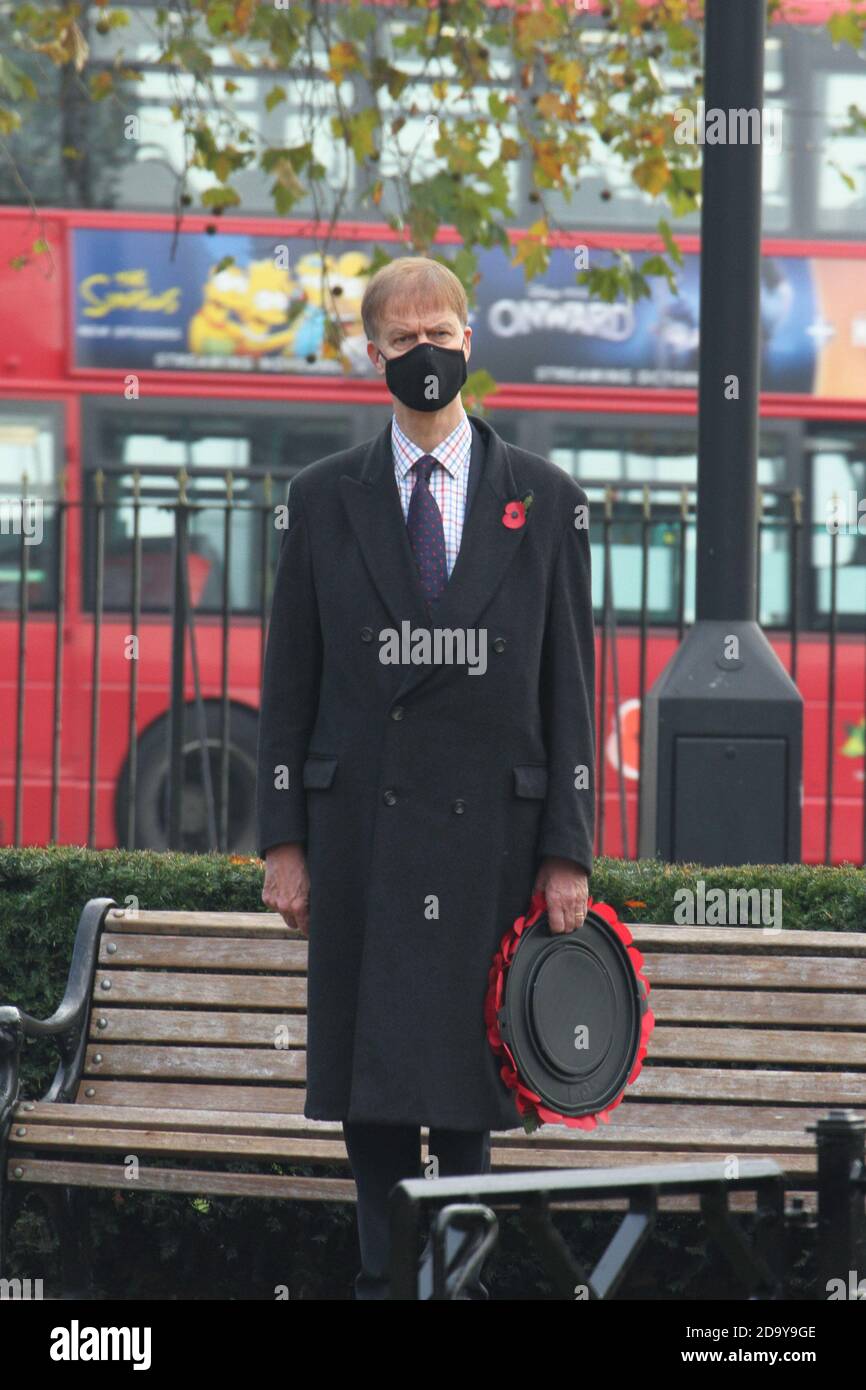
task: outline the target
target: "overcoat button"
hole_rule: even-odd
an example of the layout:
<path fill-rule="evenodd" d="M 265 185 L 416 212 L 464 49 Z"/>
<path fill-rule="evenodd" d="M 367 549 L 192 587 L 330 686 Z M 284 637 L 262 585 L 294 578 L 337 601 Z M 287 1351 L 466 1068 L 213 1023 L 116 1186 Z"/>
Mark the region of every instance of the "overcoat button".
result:
<path fill-rule="evenodd" d="M 383 799 L 386 805 L 392 806 L 396 804 L 397 800 L 397 797 L 395 793 L 392 789 L 386 789 L 383 794 Z"/>
<path fill-rule="evenodd" d="M 465 810 L 465 801 L 461 799 L 457 799 L 453 804 L 452 808 L 455 814 L 463 814 Z"/>
<path fill-rule="evenodd" d="M 404 708 L 401 706 L 395 706 L 391 711 L 391 718 L 395 720 L 399 720 L 403 718 L 404 712 Z"/>
<path fill-rule="evenodd" d="M 494 652 L 500 653 L 505 650 L 506 643 L 505 639 L 501 637 L 496 637 L 492 644 Z"/>
<path fill-rule="evenodd" d="M 374 633 L 372 628 L 366 626 L 361 629 L 360 635 L 362 641 L 369 642 L 373 640 Z"/>

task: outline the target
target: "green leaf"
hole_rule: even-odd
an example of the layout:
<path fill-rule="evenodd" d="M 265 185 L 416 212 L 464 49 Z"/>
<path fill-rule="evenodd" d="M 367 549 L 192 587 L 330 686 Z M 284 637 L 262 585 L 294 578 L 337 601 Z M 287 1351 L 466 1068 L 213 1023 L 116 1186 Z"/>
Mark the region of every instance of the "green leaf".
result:
<path fill-rule="evenodd" d="M 288 215 L 294 206 L 297 200 L 295 196 L 290 189 L 279 183 L 275 183 L 271 188 L 271 194 L 273 198 L 275 210 L 282 216 Z"/>
<path fill-rule="evenodd" d="M 368 107 L 349 117 L 346 123 L 348 130 L 348 140 L 356 160 L 360 163 L 369 157 L 376 149 L 373 133 L 379 124 L 379 115 L 377 107 Z"/>
<path fill-rule="evenodd" d="M 207 13 L 207 25 L 210 32 L 214 37 L 220 37 L 227 30 L 233 30 L 235 19 L 235 8 L 230 0 L 211 0 L 206 7 Z"/>
<path fill-rule="evenodd" d="M 661 255 L 652 255 L 645 259 L 640 269 L 643 276 L 662 277 L 666 278 L 671 291 L 675 293 L 677 288 L 677 283 L 670 266 Z"/>
<path fill-rule="evenodd" d="M 682 266 L 684 262 L 682 254 L 679 247 L 674 238 L 669 224 L 666 219 L 660 219 L 658 226 L 660 234 L 664 242 L 667 252 L 678 266 Z"/>
<path fill-rule="evenodd" d="M 265 106 L 267 111 L 270 112 L 281 102 L 286 101 L 286 94 L 285 89 L 281 86 L 275 86 L 269 90 L 265 97 Z"/>
<path fill-rule="evenodd" d="M 337 11 L 334 16 L 340 29 L 346 37 L 357 41 L 361 41 L 368 37 L 376 28 L 377 18 L 374 10 L 354 0 L 348 7 Z"/>
<path fill-rule="evenodd" d="M 219 208 L 239 205 L 241 200 L 235 189 L 225 186 L 217 186 L 204 191 L 201 198 L 202 205 L 206 207 Z"/>
<path fill-rule="evenodd" d="M 832 168 L 839 176 L 850 191 L 857 192 L 857 185 L 853 177 L 842 168 L 836 161 L 828 159 L 828 167 Z"/>
<path fill-rule="evenodd" d="M 860 47 L 862 39 L 861 23 L 856 14 L 850 11 L 835 14 L 828 20 L 827 27 L 834 43 L 845 42 L 856 49 Z"/>
<path fill-rule="evenodd" d="M 4 91 L 14 100 L 18 100 L 23 95 L 25 83 L 28 79 L 23 71 L 7 57 L 0 53 L 0 91 Z"/>

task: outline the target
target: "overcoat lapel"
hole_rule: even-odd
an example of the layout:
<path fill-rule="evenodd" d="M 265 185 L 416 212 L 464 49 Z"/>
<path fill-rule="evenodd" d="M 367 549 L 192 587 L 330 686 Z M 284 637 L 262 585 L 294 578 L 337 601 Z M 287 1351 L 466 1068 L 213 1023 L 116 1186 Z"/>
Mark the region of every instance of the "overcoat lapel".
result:
<path fill-rule="evenodd" d="M 366 447 L 367 451 L 359 478 L 343 475 L 340 480 L 344 503 L 370 575 L 398 630 L 402 621 L 409 620 L 413 627 L 428 626 L 428 619 L 415 561 L 410 545 L 394 472 L 391 438 L 391 421 Z"/>
<path fill-rule="evenodd" d="M 485 421 L 470 415 L 473 434 L 471 458 L 470 491 L 459 552 L 448 584 L 428 617 L 394 476 L 390 423 L 371 443 L 358 480 L 345 476 L 341 480 L 345 505 L 372 578 L 397 627 L 407 619 L 414 628 L 471 629 L 502 580 L 523 538 L 525 526 L 510 529 L 502 523 L 506 503 L 520 496 L 511 467 L 507 446 Z M 435 665 L 408 666 L 395 698 L 400 698 L 441 670 Z"/>

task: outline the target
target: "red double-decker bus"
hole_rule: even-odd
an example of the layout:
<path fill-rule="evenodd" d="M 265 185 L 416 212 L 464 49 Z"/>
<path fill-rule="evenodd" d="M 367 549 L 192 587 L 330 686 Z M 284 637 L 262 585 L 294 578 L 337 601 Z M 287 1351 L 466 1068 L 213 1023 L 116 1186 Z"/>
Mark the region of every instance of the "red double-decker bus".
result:
<path fill-rule="evenodd" d="M 223 848 L 253 849 L 256 721 L 268 590 L 278 542 L 271 513 L 293 472 L 315 459 L 368 439 L 390 419 L 389 397 L 367 362 L 358 308 L 375 245 L 399 255 L 403 244 L 388 226 L 362 221 L 338 224 L 328 248 L 329 281 L 340 296 L 323 305 L 320 253 L 303 218 L 185 216 L 180 230 L 169 212 L 52 209 L 40 214 L 0 207 L 3 337 L 0 360 L 0 842 L 125 844 L 165 848 L 176 503 L 188 501 L 186 576 L 195 632 L 186 634 L 183 846 L 202 850 L 213 842 L 213 803 Z M 762 323 L 760 620 L 805 697 L 802 859 L 864 862 L 866 730 L 866 198 L 856 145 L 842 132 L 847 108 L 866 99 L 866 68 L 855 51 L 836 48 L 817 32 L 811 6 L 803 24 L 778 25 L 768 41 L 767 101 L 785 114 L 788 141 L 765 155 Z M 599 633 L 599 852 L 630 855 L 636 851 L 640 697 L 669 659 L 694 610 L 698 244 L 696 218 L 685 220 L 677 295 L 660 279 L 648 300 L 602 304 L 577 283 L 575 267 L 629 249 L 637 261 L 659 248 L 650 230 L 657 213 L 640 192 L 601 167 L 585 179 L 568 215 L 576 230 L 554 236 L 549 270 L 530 284 L 501 250 L 481 251 L 470 368 L 487 367 L 499 385 L 486 413 L 499 434 L 575 473 L 593 501 L 593 587 Z M 345 362 L 328 354 L 324 320 L 337 309 L 344 333 Z M 436 249 L 447 256 L 460 243 L 444 228 Z"/>

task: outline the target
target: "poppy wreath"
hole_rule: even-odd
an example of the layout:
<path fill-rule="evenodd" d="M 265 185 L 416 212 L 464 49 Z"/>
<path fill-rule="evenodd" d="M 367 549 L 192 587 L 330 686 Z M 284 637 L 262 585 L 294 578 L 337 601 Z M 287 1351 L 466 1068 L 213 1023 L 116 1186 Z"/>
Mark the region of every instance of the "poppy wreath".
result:
<path fill-rule="evenodd" d="M 586 1116 L 564 1116 L 546 1107 L 539 1096 L 520 1080 L 512 1053 L 500 1033 L 498 1014 L 504 999 L 507 973 L 523 932 L 534 925 L 547 909 L 543 890 L 532 894 L 528 912 L 518 918 L 503 936 L 490 968 L 484 1014 L 488 1040 L 494 1052 L 504 1059 L 499 1073 L 506 1086 L 514 1092 L 515 1105 L 522 1118 L 525 1131 L 529 1134 L 545 1123 L 556 1123 L 585 1130 L 594 1130 L 600 1122 L 609 1123 L 609 1114 L 623 1099 L 627 1087 L 637 1079 L 648 1049 L 648 1041 L 655 1022 L 653 1012 L 647 1007 L 642 1015 L 637 1057 L 621 1092 L 602 1110 Z M 613 907 L 589 898 L 587 907 L 610 926 L 625 947 L 646 1001 L 651 987 L 642 971 L 644 961 L 627 926 L 620 921 Z"/>

